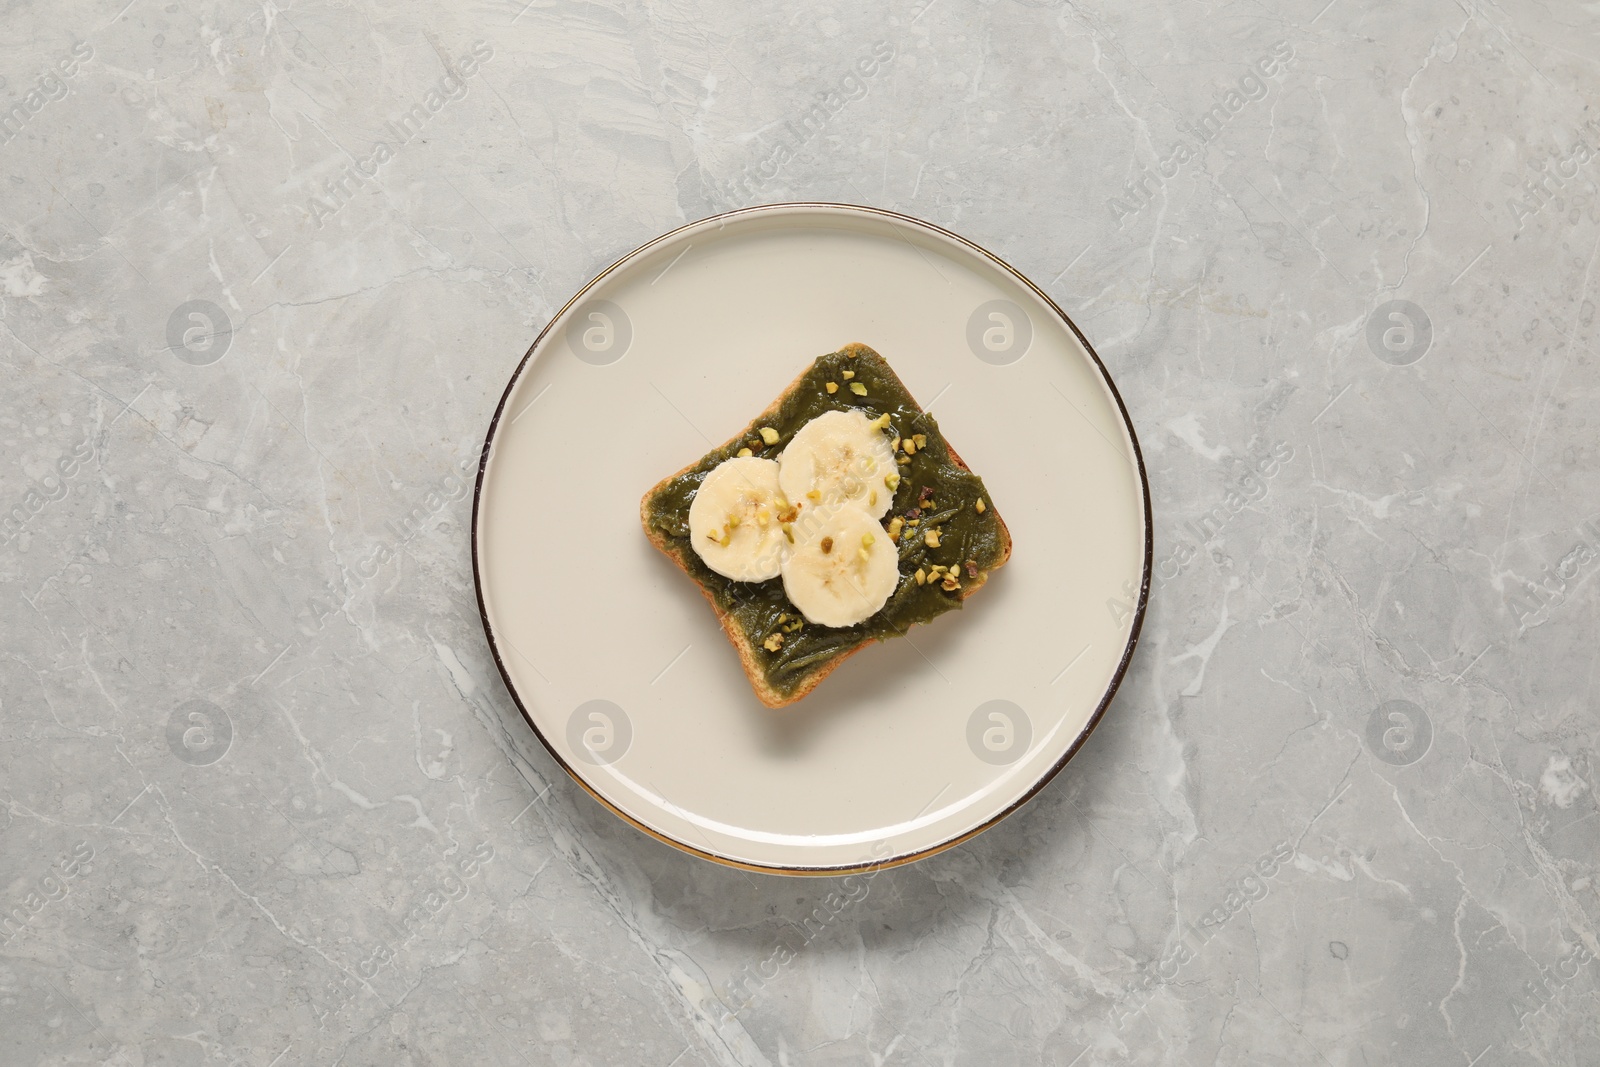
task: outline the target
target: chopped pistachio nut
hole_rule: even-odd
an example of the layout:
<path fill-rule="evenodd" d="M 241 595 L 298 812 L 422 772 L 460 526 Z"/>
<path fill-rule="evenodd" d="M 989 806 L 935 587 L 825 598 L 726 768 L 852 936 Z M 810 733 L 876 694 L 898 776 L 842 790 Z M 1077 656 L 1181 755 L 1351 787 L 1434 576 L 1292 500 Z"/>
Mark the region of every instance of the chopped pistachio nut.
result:
<path fill-rule="evenodd" d="M 898 436 L 891 439 L 891 452 L 893 453 L 899 451 L 901 440 Z"/>
<path fill-rule="evenodd" d="M 918 449 L 922 449 L 926 447 L 927 441 L 926 435 L 921 433 L 913 434 L 913 439 Z"/>
<path fill-rule="evenodd" d="M 910 457 L 902 455 L 902 456 L 897 457 L 897 464 L 902 466 L 907 465 L 911 462 Z"/>
<path fill-rule="evenodd" d="M 869 547 L 876 542 L 873 535 L 869 532 L 862 535 L 862 543 L 864 547 Z"/>
<path fill-rule="evenodd" d="M 779 440 L 779 434 L 777 430 L 771 427 L 762 427 L 758 430 L 764 443 L 768 445 L 776 444 Z"/>
<path fill-rule="evenodd" d="M 910 518 L 906 520 L 906 527 L 915 527 L 919 525 L 921 520 L 916 518 Z"/>
<path fill-rule="evenodd" d="M 899 537 L 902 529 L 904 520 L 897 516 L 891 520 L 887 529 L 888 535 L 892 541 L 898 542 Z"/>
<path fill-rule="evenodd" d="M 872 426 L 877 429 L 883 429 L 888 428 L 891 417 L 889 413 L 885 412 L 871 422 Z"/>
<path fill-rule="evenodd" d="M 954 574 L 947 573 L 940 586 L 946 591 L 955 591 L 961 587 L 959 582 Z"/>
<path fill-rule="evenodd" d="M 901 478 L 899 474 L 895 472 L 891 472 L 885 476 L 884 480 L 886 487 L 891 491 L 897 490 Z"/>
<path fill-rule="evenodd" d="M 753 454 L 751 449 L 747 447 L 742 447 L 737 451 L 736 456 L 741 458 L 745 457 L 749 457 Z"/>
<path fill-rule="evenodd" d="M 975 506 L 975 511 L 981 515 L 986 511 L 986 506 L 984 501 L 981 497 L 977 499 Z"/>
<path fill-rule="evenodd" d="M 927 578 L 926 572 L 920 567 L 915 573 L 914 577 L 919 586 L 926 584 Z"/>
<path fill-rule="evenodd" d="M 790 617 L 787 613 L 780 613 L 776 621 L 778 624 L 782 624 L 788 621 Z"/>
<path fill-rule="evenodd" d="M 855 373 L 853 370 L 845 370 L 841 373 L 841 377 L 846 380 L 854 379 Z"/>
<path fill-rule="evenodd" d="M 851 392 L 859 396 L 867 396 L 867 388 L 863 383 L 857 382 L 851 382 L 850 385 Z"/>
<path fill-rule="evenodd" d="M 917 448 L 913 438 L 904 438 L 901 442 L 902 448 L 906 455 L 912 455 L 916 452 Z"/>
<path fill-rule="evenodd" d="M 825 390 L 829 395 L 836 393 L 838 389 L 838 383 L 830 381 L 825 383 Z"/>
<path fill-rule="evenodd" d="M 763 647 L 770 652 L 776 652 L 781 648 L 784 642 L 784 638 L 782 633 L 773 633 L 763 642 Z"/>
<path fill-rule="evenodd" d="M 924 534 L 924 542 L 927 547 L 936 548 L 940 546 L 939 533 L 939 528 L 935 527 L 927 530 Z"/>

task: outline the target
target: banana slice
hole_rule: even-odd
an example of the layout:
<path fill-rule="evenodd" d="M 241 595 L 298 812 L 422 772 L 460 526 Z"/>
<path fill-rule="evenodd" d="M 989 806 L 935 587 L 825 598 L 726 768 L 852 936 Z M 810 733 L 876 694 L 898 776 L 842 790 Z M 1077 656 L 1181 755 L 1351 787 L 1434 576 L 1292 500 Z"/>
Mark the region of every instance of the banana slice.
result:
<path fill-rule="evenodd" d="M 754 457 L 739 457 L 724 461 L 707 474 L 691 502 L 688 517 L 691 545 L 703 561 L 714 571 L 735 581 L 758 581 L 778 577 L 788 541 L 784 528 L 796 518 L 796 510 L 784 498 L 779 485 L 779 465 L 775 461 Z"/>
<path fill-rule="evenodd" d="M 810 623 L 839 628 L 862 622 L 880 610 L 899 582 L 898 551 L 873 515 L 854 503 L 808 509 L 794 528 L 796 542 L 782 562 L 781 572 L 786 596 Z"/>
<path fill-rule="evenodd" d="M 808 505 L 858 504 L 874 518 L 883 516 L 892 504 L 893 494 L 884 483 L 885 476 L 897 470 L 888 438 L 861 412 L 852 411 L 829 411 L 809 421 L 795 434 L 779 457 L 779 484 L 789 500 Z"/>

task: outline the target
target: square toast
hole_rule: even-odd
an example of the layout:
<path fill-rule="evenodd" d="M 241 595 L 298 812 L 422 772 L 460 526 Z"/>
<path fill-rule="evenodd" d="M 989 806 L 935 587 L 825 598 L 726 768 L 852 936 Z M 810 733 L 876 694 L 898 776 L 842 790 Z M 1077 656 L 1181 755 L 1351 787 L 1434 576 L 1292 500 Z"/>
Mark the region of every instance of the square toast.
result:
<path fill-rule="evenodd" d="M 652 487 L 641 500 L 641 520 L 648 540 L 696 582 L 736 651 L 757 697 L 770 708 L 784 707 L 802 699 L 843 662 L 869 644 L 906 633 L 911 626 L 962 606 L 1011 555 L 1012 538 L 982 483 L 946 440 L 931 414 L 923 410 L 882 356 L 863 344 L 852 344 L 816 359 L 737 435 Z M 829 410 L 857 410 L 872 419 L 887 415 L 896 463 L 892 503 L 880 523 L 898 553 L 899 579 L 880 610 L 857 625 L 837 627 L 809 623 L 785 594 L 782 580 L 733 581 L 707 566 L 690 542 L 687 511 L 698 486 L 715 467 L 738 454 L 777 459 L 802 424 Z"/>

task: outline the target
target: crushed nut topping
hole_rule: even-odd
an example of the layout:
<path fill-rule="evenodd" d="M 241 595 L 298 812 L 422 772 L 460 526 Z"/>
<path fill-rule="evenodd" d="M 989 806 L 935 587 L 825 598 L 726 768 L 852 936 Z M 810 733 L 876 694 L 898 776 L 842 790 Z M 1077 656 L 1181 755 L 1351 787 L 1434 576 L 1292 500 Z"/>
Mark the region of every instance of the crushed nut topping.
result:
<path fill-rule="evenodd" d="M 927 578 L 926 572 L 920 567 L 915 573 L 914 577 L 919 586 L 926 584 Z"/>
<path fill-rule="evenodd" d="M 924 542 L 927 547 L 936 548 L 940 546 L 940 532 L 938 526 L 927 530 L 924 534 Z"/>
<path fill-rule="evenodd" d="M 984 501 L 981 497 L 977 499 L 975 506 L 975 511 L 981 515 L 986 511 L 986 506 Z"/>
<path fill-rule="evenodd" d="M 838 390 L 838 383 L 830 381 L 825 383 L 825 390 L 829 395 L 836 393 Z"/>
<path fill-rule="evenodd" d="M 867 388 L 863 383 L 857 382 L 850 382 L 850 388 L 853 393 L 860 396 L 867 396 Z"/>
<path fill-rule="evenodd" d="M 777 430 L 771 427 L 761 427 L 759 431 L 761 438 L 766 445 L 771 445 L 776 444 L 779 440 L 780 436 Z"/>
<path fill-rule="evenodd" d="M 841 377 L 846 380 L 854 379 L 855 373 L 853 370 L 846 370 L 841 373 Z"/>
<path fill-rule="evenodd" d="M 737 451 L 736 456 L 741 458 L 745 457 L 749 457 L 753 455 L 752 450 L 747 447 L 742 447 Z"/>
<path fill-rule="evenodd" d="M 897 516 L 890 521 L 887 532 L 891 540 L 897 543 L 903 526 L 903 519 Z"/>
<path fill-rule="evenodd" d="M 781 648 L 784 642 L 784 637 L 782 633 L 773 633 L 763 642 L 763 647 L 770 652 L 776 652 Z"/>

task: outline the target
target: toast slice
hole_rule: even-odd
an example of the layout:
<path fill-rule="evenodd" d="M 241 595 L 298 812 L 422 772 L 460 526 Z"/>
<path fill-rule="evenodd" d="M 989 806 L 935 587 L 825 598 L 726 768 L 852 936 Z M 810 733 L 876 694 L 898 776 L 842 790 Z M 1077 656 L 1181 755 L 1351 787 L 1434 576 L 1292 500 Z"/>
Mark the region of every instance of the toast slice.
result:
<path fill-rule="evenodd" d="M 802 699 L 843 662 L 869 644 L 905 634 L 912 626 L 959 607 L 1011 556 L 1011 536 L 982 483 L 944 438 L 931 414 L 924 412 L 882 356 L 863 344 L 852 344 L 817 359 L 739 434 L 651 488 L 641 500 L 641 520 L 648 540 L 697 583 L 734 647 L 757 696 L 767 707 L 780 708 Z M 842 628 L 808 623 L 784 594 L 781 577 L 758 582 L 737 582 L 713 571 L 700 559 L 689 539 L 688 510 L 696 489 L 710 471 L 745 448 L 753 455 L 775 460 L 796 431 L 817 415 L 829 410 L 858 410 L 872 418 L 890 415 L 889 433 L 910 446 L 895 448 L 899 481 L 890 510 L 881 523 L 898 547 L 899 583 L 882 608 L 864 622 Z M 763 438 L 760 428 L 778 431 L 772 444 Z M 935 567 L 956 569 L 953 578 Z M 939 531 L 929 545 L 928 530 Z"/>

